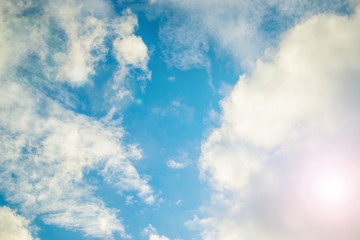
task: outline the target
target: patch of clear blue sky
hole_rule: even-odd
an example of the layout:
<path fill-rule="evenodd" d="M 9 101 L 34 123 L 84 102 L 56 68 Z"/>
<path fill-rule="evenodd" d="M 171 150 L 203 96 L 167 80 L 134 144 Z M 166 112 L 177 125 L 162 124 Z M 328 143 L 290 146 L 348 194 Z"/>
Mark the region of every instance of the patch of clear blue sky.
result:
<path fill-rule="evenodd" d="M 152 51 L 148 68 L 152 70 L 152 80 L 147 83 L 146 92 L 142 94 L 138 87 L 135 93 L 135 98 L 140 104 L 133 103 L 125 112 L 123 125 L 134 141 L 138 142 L 144 153 L 144 158 L 137 167 L 141 173 L 145 173 L 151 176 L 150 184 L 154 187 L 156 192 L 161 191 L 159 197 L 164 200 L 156 207 L 149 207 L 134 205 L 125 207 L 122 213 L 130 234 L 137 233 L 149 224 L 155 227 L 159 233 L 172 239 L 176 238 L 189 239 L 200 236 L 183 226 L 184 222 L 191 220 L 204 199 L 208 196 L 206 185 L 200 182 L 198 169 L 197 167 L 201 144 L 205 130 L 211 126 L 204 123 L 212 107 L 219 111 L 218 104 L 219 96 L 209 84 L 209 75 L 206 69 L 193 69 L 182 71 L 175 68 L 169 68 L 163 60 L 160 50 L 160 42 L 158 38 L 159 19 L 149 21 L 142 12 L 136 12 L 139 19 L 139 27 L 137 34 L 142 37 L 144 42 Z M 214 85 L 218 85 L 221 80 L 238 78 L 232 75 L 231 69 L 226 68 L 225 63 L 213 58 L 213 64 L 224 66 L 220 69 L 215 68 L 217 77 L 213 78 Z M 188 154 L 189 165 L 183 169 L 171 169 L 166 166 L 166 162 L 170 159 L 179 160 L 176 158 L 184 153 Z M 180 103 L 178 110 L 171 104 L 175 101 Z M 177 200 L 181 200 L 181 205 L 176 204 Z M 169 77 L 174 77 L 174 81 L 169 81 Z M 159 114 L 156 109 L 163 112 Z M 224 72 L 219 74 L 217 70 Z M 190 115 L 187 110 L 192 111 Z"/>

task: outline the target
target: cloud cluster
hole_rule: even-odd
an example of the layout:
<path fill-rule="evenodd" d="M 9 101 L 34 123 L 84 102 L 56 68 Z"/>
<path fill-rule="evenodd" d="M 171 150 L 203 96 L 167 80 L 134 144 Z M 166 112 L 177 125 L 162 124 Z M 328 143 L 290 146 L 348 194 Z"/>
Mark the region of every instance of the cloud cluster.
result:
<path fill-rule="evenodd" d="M 195 218 L 192 224 L 199 224 L 202 229 L 203 239 L 314 239 L 318 240 L 333 239 L 358 239 L 360 234 L 356 225 L 360 217 L 360 212 L 356 202 L 360 196 L 358 189 L 360 164 L 357 158 L 360 154 L 358 145 L 360 133 L 359 123 L 360 117 L 358 92 L 360 88 L 358 80 L 360 73 L 360 9 L 356 7 L 351 15 L 342 16 L 331 14 L 318 15 L 300 23 L 286 33 L 280 43 L 278 51 L 267 61 L 258 60 L 251 76 L 241 76 L 230 95 L 221 102 L 222 110 L 221 127 L 214 130 L 202 145 L 202 152 L 199 165 L 203 178 L 208 180 L 215 190 L 209 205 L 204 207 L 207 217 L 201 219 Z"/>
<path fill-rule="evenodd" d="M 19 205 L 24 213 L 30 216 L 42 215 L 42 219 L 49 224 L 55 224 L 71 229 L 83 231 L 85 234 L 100 237 L 110 237 L 115 230 L 124 233 L 124 229 L 114 209 L 108 209 L 102 201 L 94 196 L 95 188 L 85 183 L 84 174 L 94 170 L 104 177 L 105 181 L 115 186 L 121 191 L 133 190 L 138 191 L 138 196 L 151 205 L 154 201 L 153 191 L 146 180 L 141 178 L 131 163 L 131 159 L 138 159 L 142 156 L 141 152 L 136 146 L 123 144 L 121 140 L 124 133 L 121 128 L 108 127 L 88 117 L 76 114 L 63 108 L 58 104 L 43 96 L 39 98 L 39 92 L 26 90 L 19 84 L 8 82 L 2 82 L 1 87 L 0 124 L 2 131 L 0 138 L 1 146 L 1 170 L 0 177 L 2 184 L 1 191 L 5 193 L 6 199 L 11 202 Z"/>
<path fill-rule="evenodd" d="M 29 221 L 23 217 L 17 214 L 9 208 L 7 207 L 0 207 L 0 238 L 2 239 L 15 240 L 32 240 L 34 239 L 28 229 L 29 225 Z"/>
<path fill-rule="evenodd" d="M 127 69 L 121 76 L 115 73 L 112 84 L 118 91 L 115 96 L 131 94 L 123 82 L 132 69 L 138 68 L 145 73 L 145 79 L 150 77 L 147 67 L 149 57 L 147 48 L 142 39 L 134 34 L 137 24 L 137 18 L 129 9 L 119 16 L 114 12 L 109 2 L 93 0 L 85 2 L 79 1 L 14 1 L 0 0 L 0 127 L 1 131 L 0 136 L 0 190 L 6 201 L 17 206 L 20 212 L 31 220 L 38 216 L 47 224 L 53 224 L 69 229 L 82 232 L 87 236 L 110 239 L 118 232 L 124 238 L 128 236 L 116 209 L 108 208 L 104 202 L 96 196 L 96 187 L 87 183 L 87 175 L 94 173 L 119 192 L 132 191 L 147 204 L 153 204 L 155 200 L 152 187 L 148 183 L 148 178 L 140 175 L 131 162 L 142 157 L 142 152 L 136 145 L 123 143 L 124 130 L 120 127 L 106 124 L 110 122 L 115 110 L 109 114 L 107 121 L 100 121 L 88 116 L 73 112 L 59 103 L 58 98 L 54 100 L 42 86 L 50 87 L 57 85 L 57 94 L 66 99 L 67 88 L 85 85 L 96 72 L 98 65 L 113 54 L 118 63 L 117 69 Z M 108 49 L 114 49 L 111 54 Z"/>
<path fill-rule="evenodd" d="M 0 40 L 3 56 L 0 62 L 0 71 L 15 65 L 30 56 L 38 62 L 38 70 L 43 78 L 50 80 L 66 81 L 74 86 L 80 86 L 87 82 L 95 73 L 99 63 L 105 61 L 109 54 L 109 41 L 113 41 L 113 54 L 119 65 L 119 73 L 115 74 L 113 86 L 117 89 L 131 69 L 141 69 L 146 79 L 151 77 L 147 64 L 149 58 L 148 50 L 141 37 L 134 35 L 137 25 L 137 18 L 129 9 L 124 11 L 121 16 L 117 16 L 108 2 L 93 0 L 84 5 L 81 1 L 47 1 L 43 2 L 31 1 L 13 1 L 1 0 L 0 19 L 2 23 Z M 27 70 L 34 74 L 34 67 Z"/>

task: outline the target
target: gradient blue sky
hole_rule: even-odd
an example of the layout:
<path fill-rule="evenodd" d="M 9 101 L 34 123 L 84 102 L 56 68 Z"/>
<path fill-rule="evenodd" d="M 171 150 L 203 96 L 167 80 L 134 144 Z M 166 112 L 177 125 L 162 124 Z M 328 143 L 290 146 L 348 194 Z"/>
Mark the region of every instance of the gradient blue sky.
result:
<path fill-rule="evenodd" d="M 209 0 L 205 1 L 175 0 L 64 1 L 0 0 L 0 239 L 71 239 L 228 240 L 304 240 L 356 240 L 360 238 L 360 209 L 357 205 L 360 195 L 359 127 L 360 25 L 360 4 L 355 0 L 309 1 L 305 0 L 277 1 Z"/>

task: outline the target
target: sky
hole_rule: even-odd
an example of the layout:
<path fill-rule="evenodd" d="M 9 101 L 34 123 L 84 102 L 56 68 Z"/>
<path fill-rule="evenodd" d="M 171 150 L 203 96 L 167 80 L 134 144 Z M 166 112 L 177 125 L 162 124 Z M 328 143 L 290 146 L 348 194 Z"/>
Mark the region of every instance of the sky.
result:
<path fill-rule="evenodd" d="M 360 2 L 356 0 L 253 0 L 138 0 L 0 0 L 0 239 L 21 240 L 115 240 L 119 239 L 164 240 L 360 240 L 360 124 Z"/>

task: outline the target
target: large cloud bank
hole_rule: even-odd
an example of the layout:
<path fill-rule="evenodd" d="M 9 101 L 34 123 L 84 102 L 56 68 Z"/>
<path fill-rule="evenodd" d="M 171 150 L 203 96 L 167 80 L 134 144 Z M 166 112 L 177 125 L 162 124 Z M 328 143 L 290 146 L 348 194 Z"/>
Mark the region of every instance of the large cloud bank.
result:
<path fill-rule="evenodd" d="M 277 51 L 266 61 L 258 61 L 251 76 L 241 76 L 232 93 L 221 102 L 222 110 L 221 126 L 213 131 L 203 144 L 200 165 L 203 178 L 211 183 L 215 191 L 208 205 L 202 208 L 208 217 L 199 219 L 195 217 L 194 222 L 201 226 L 203 239 L 277 239 L 313 239 L 317 240 L 342 239 L 354 240 L 359 238 L 360 234 L 357 224 L 360 217 L 360 210 L 358 206 L 360 164 L 359 160 L 360 114 L 359 109 L 360 43 L 360 8 L 355 8 L 353 14 L 342 16 L 331 14 L 324 14 L 312 17 L 291 29 L 284 35 Z"/>

